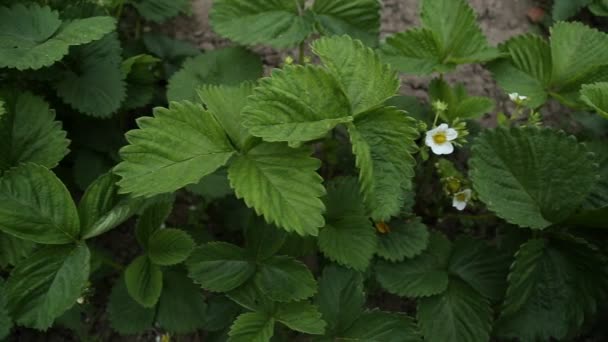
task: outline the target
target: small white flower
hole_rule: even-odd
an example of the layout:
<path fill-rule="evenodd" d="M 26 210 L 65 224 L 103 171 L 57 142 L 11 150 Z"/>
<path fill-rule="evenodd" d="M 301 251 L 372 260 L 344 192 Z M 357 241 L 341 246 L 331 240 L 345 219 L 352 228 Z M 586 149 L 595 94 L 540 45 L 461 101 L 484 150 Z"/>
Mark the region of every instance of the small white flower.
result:
<path fill-rule="evenodd" d="M 467 204 L 471 198 L 472 191 L 470 189 L 466 189 L 464 190 L 459 192 L 455 194 L 454 194 L 452 206 L 459 210 L 460 211 L 464 210 L 466 208 Z"/>
<path fill-rule="evenodd" d="M 529 98 L 526 96 L 521 95 L 516 92 L 512 93 L 511 93 L 508 95 L 510 100 L 516 103 L 521 103 L 527 100 Z"/>
<path fill-rule="evenodd" d="M 458 137 L 458 133 L 454 128 L 449 128 L 447 124 L 442 124 L 437 127 L 431 130 L 426 133 L 425 144 L 430 147 L 433 153 L 438 155 L 447 154 L 451 154 L 454 150 L 454 145 L 450 142 L 454 140 Z"/>

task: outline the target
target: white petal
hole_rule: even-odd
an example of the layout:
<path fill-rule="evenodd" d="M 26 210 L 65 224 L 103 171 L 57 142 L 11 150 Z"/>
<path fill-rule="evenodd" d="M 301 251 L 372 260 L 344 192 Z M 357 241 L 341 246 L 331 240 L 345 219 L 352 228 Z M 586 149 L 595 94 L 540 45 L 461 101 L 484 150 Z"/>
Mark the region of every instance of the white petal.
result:
<path fill-rule="evenodd" d="M 439 145 L 440 144 L 435 144 L 431 146 L 430 146 L 432 150 L 433 153 L 439 155 L 451 154 L 454 150 L 454 148 L 452 144 L 448 142 L 443 143 Z"/>
<path fill-rule="evenodd" d="M 466 208 L 467 204 L 467 202 L 465 201 L 458 201 L 455 197 L 453 200 L 453 207 L 460 211 L 464 210 Z"/>
<path fill-rule="evenodd" d="M 432 147 L 436 145 L 433 138 L 434 136 L 435 135 L 431 132 L 433 131 L 430 131 L 426 133 L 425 142 L 426 145 L 430 147 Z"/>
<path fill-rule="evenodd" d="M 508 95 L 510 100 L 512 101 L 516 101 L 519 97 L 519 94 L 515 92 L 513 93 L 511 93 Z"/>
<path fill-rule="evenodd" d="M 448 130 L 449 126 L 445 123 L 443 123 L 439 125 L 436 129 L 438 131 L 444 131 Z"/>
<path fill-rule="evenodd" d="M 468 202 L 471 198 L 472 194 L 472 190 L 470 189 L 466 189 L 460 192 L 460 193 L 465 195 L 465 201 L 467 201 Z"/>
<path fill-rule="evenodd" d="M 455 140 L 458 136 L 458 131 L 452 128 L 448 128 L 446 132 L 446 137 L 448 141 L 450 141 Z"/>

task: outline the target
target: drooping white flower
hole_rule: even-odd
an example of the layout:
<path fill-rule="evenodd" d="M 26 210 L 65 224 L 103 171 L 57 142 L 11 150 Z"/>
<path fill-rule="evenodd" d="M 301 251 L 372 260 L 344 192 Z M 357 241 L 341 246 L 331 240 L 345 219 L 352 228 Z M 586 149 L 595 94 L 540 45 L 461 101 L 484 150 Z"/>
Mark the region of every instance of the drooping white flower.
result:
<path fill-rule="evenodd" d="M 454 193 L 453 199 L 452 206 L 461 211 L 465 209 L 467 205 L 471 198 L 472 192 L 469 188 L 459 192 L 455 194 Z"/>
<path fill-rule="evenodd" d="M 515 92 L 513 93 L 511 93 L 508 95 L 510 100 L 516 103 L 521 103 L 527 100 L 529 98 L 526 96 L 520 95 L 519 93 Z"/>
<path fill-rule="evenodd" d="M 458 136 L 458 132 L 454 129 L 449 127 L 447 124 L 442 124 L 437 127 L 431 130 L 426 133 L 425 144 L 430 147 L 433 153 L 439 155 L 450 154 L 454 151 L 454 147 L 451 141 L 455 140 Z"/>

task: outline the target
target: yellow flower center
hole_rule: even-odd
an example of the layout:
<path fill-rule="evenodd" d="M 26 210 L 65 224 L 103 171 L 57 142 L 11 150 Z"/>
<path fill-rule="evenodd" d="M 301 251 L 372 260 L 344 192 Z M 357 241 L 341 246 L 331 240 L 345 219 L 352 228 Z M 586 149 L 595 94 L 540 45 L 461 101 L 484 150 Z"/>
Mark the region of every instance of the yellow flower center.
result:
<path fill-rule="evenodd" d="M 375 225 L 376 228 L 379 233 L 383 234 L 387 234 L 391 232 L 391 230 L 389 226 L 384 222 L 377 222 Z"/>
<path fill-rule="evenodd" d="M 468 201 L 467 200 L 467 197 L 465 193 L 459 193 L 455 195 L 457 201 L 464 202 Z"/>
<path fill-rule="evenodd" d="M 447 141 L 447 137 L 445 132 L 437 132 L 433 137 L 433 141 L 437 144 L 442 144 L 446 142 Z"/>

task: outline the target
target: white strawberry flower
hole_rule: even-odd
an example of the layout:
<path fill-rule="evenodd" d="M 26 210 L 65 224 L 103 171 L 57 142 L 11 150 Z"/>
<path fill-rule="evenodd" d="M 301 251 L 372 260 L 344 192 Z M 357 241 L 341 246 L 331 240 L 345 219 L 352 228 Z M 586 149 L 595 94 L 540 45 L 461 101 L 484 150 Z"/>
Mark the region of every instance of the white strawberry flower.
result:
<path fill-rule="evenodd" d="M 515 92 L 513 93 L 511 93 L 508 95 L 510 100 L 513 102 L 517 103 L 521 103 L 527 100 L 529 98 L 526 96 L 520 95 L 519 93 Z"/>
<path fill-rule="evenodd" d="M 452 206 L 460 211 L 464 210 L 470 200 L 472 195 L 472 191 L 470 189 L 466 189 L 464 190 L 459 192 L 455 194 L 454 193 L 453 199 Z"/>
<path fill-rule="evenodd" d="M 426 133 L 425 144 L 430 147 L 433 153 L 439 155 L 450 154 L 454 151 L 454 147 L 452 141 L 458 138 L 458 133 L 455 129 L 451 128 L 446 124 L 442 124 L 437 127 L 431 130 Z"/>

